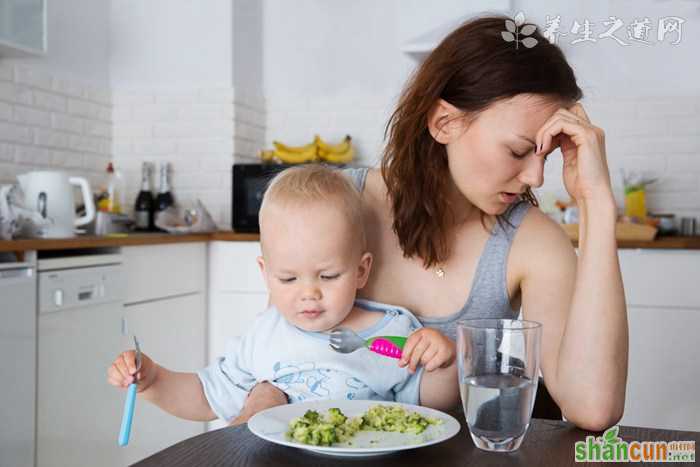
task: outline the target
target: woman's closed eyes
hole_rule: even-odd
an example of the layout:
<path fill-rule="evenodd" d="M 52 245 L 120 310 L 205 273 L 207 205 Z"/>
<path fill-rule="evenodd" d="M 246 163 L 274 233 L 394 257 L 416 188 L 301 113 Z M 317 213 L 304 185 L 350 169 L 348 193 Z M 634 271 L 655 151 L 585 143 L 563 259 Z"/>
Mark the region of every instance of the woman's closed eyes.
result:
<path fill-rule="evenodd" d="M 523 159 L 527 156 L 533 151 L 536 150 L 533 148 L 523 153 L 519 153 L 511 150 L 511 156 L 516 159 L 518 160 L 522 160 Z M 549 154 L 547 154 L 543 156 L 544 161 L 546 162 Z"/>

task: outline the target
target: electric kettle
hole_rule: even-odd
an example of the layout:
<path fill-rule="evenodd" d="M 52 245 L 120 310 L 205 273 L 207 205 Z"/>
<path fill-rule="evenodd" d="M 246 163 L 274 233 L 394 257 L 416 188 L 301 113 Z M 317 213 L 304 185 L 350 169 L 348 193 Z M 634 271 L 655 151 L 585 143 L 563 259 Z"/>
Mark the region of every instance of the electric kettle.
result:
<path fill-rule="evenodd" d="M 87 224 L 95 218 L 95 208 L 91 190 L 86 179 L 81 177 L 70 177 L 67 173 L 58 171 L 36 171 L 20 175 L 17 177 L 24 196 L 26 208 L 38 211 L 42 217 L 49 220 L 45 226 L 38 230 L 37 236 L 44 238 L 66 238 L 75 236 L 75 227 Z M 74 194 L 73 186 L 80 187 L 86 214 L 76 219 Z"/>

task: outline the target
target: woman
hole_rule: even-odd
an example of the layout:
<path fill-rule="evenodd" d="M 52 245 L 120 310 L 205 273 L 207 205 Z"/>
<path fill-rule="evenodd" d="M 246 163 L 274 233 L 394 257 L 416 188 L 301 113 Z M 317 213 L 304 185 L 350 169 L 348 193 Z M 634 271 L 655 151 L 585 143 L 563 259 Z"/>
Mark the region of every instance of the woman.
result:
<path fill-rule="evenodd" d="M 546 386 L 566 419 L 587 430 L 603 430 L 622 418 L 626 386 L 628 339 L 626 310 L 615 239 L 616 208 L 607 167 L 603 131 L 592 124 L 578 100 L 583 96 L 561 51 L 536 31 L 529 36 L 537 41 L 533 48 L 502 39 L 506 17 L 486 17 L 467 22 L 445 39 L 422 64 L 407 85 L 387 127 L 388 140 L 380 170 L 352 170 L 352 176 L 363 194 L 368 241 L 375 265 L 362 297 L 405 306 L 426 324 L 454 338 L 457 320 L 476 317 L 515 318 L 521 306 L 523 318 L 543 323 L 541 367 Z M 559 146 L 564 158 L 563 181 L 580 211 L 578 259 L 565 232 L 538 209 L 531 188 L 542 186 L 545 158 Z M 267 383 L 254 389 L 239 422 L 265 407 L 285 402 L 282 394 Z M 406 345 L 421 346 L 416 339 Z M 408 362 L 413 369 L 419 362 Z"/>

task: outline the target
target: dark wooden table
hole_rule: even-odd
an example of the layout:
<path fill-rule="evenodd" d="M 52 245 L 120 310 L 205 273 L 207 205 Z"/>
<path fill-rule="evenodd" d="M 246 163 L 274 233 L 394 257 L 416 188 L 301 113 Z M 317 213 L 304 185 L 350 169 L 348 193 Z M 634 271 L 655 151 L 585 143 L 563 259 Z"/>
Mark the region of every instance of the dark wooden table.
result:
<path fill-rule="evenodd" d="M 455 437 L 443 443 L 419 449 L 403 451 L 385 456 L 362 458 L 344 458 L 325 456 L 298 449 L 277 445 L 258 438 L 248 430 L 247 425 L 225 428 L 199 435 L 176 444 L 134 465 L 141 467 L 161 466 L 174 467 L 218 466 L 269 467 L 291 466 L 312 467 L 333 467 L 366 465 L 388 467 L 434 466 L 438 467 L 461 466 L 579 466 L 588 464 L 575 462 L 574 447 L 576 441 L 584 441 L 586 436 L 601 434 L 579 430 L 569 423 L 549 420 L 534 419 L 520 449 L 512 453 L 489 453 L 476 448 L 470 438 L 463 418 L 459 418 L 463 428 Z M 674 440 L 695 441 L 696 445 L 700 444 L 700 432 L 691 432 L 629 427 L 620 427 L 619 437 L 624 441 L 669 441 Z M 675 462 L 673 465 L 690 465 Z"/>

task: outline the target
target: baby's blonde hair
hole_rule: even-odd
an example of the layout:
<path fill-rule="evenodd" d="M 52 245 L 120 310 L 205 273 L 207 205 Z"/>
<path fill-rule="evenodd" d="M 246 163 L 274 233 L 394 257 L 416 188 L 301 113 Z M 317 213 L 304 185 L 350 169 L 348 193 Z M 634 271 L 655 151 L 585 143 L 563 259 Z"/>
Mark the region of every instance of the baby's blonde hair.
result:
<path fill-rule="evenodd" d="M 342 210 L 348 222 L 349 227 L 355 231 L 353 237 L 364 253 L 366 246 L 366 241 L 361 202 L 361 195 L 350 179 L 337 170 L 318 164 L 306 164 L 299 166 L 288 168 L 278 174 L 271 180 L 263 197 L 259 213 L 261 224 L 264 214 L 270 205 L 287 205 L 302 206 L 314 203 L 332 203 Z"/>

